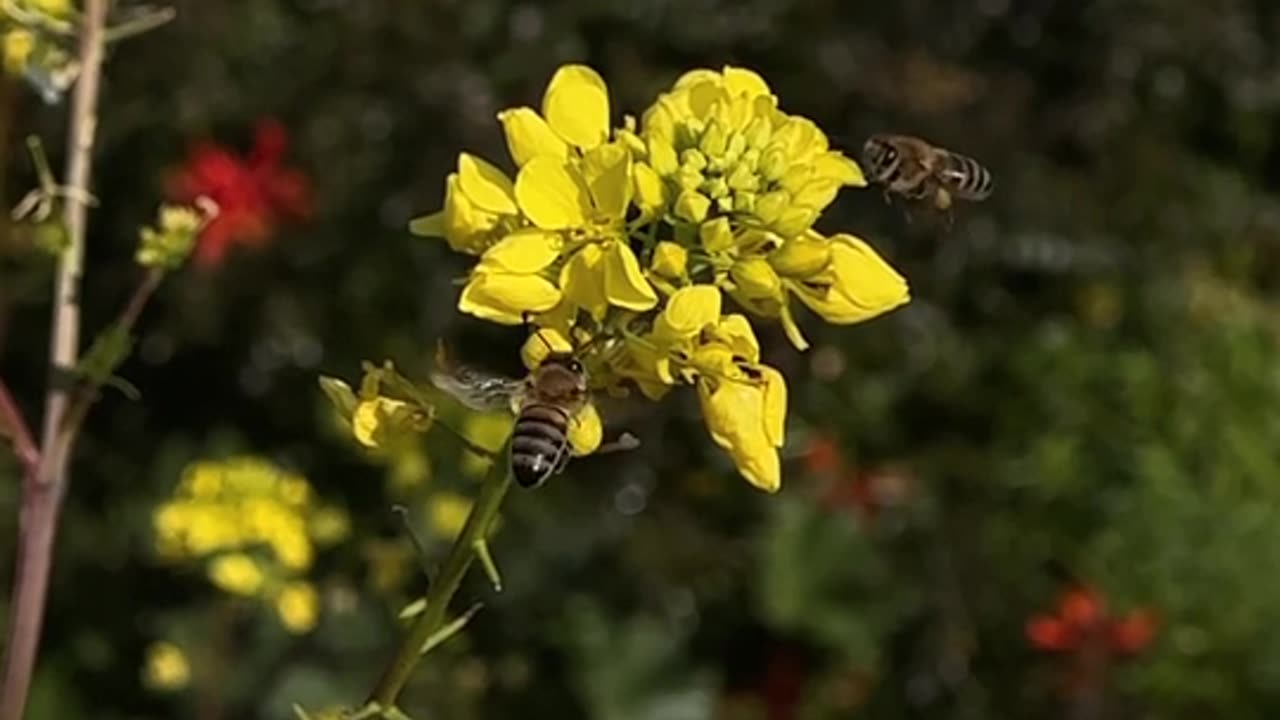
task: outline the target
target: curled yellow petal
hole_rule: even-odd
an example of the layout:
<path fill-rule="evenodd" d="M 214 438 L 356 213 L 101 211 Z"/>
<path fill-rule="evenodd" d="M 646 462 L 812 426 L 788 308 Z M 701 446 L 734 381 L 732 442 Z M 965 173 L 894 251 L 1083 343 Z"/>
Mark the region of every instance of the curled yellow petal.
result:
<path fill-rule="evenodd" d="M 628 310 L 645 311 L 657 305 L 657 297 L 653 288 L 645 278 L 635 255 L 625 242 L 616 241 L 609 244 L 604 257 L 604 284 L 605 294 L 611 304 Z"/>
<path fill-rule="evenodd" d="M 826 268 L 831 258 L 831 251 L 829 242 L 823 238 L 803 235 L 789 239 L 779 248 L 769 255 L 768 261 L 779 274 L 785 276 L 803 278 L 811 276 Z"/>
<path fill-rule="evenodd" d="M 659 342 L 673 342 L 690 338 L 709 326 L 714 325 L 720 318 L 722 302 L 721 293 L 715 286 L 698 284 L 679 289 L 670 298 L 654 325 L 653 335 Z"/>
<path fill-rule="evenodd" d="M 907 282 L 867 244 L 854 236 L 841 234 L 832 237 L 832 255 L 830 269 L 811 280 L 790 285 L 802 302 L 829 322 L 840 324 L 849 324 L 863 321 L 882 314 L 910 301 Z"/>
<path fill-rule="evenodd" d="M 759 96 L 768 96 L 772 94 L 770 88 L 761 76 L 751 70 L 729 66 L 725 66 L 723 70 L 723 82 L 726 89 L 733 95 L 743 95 L 753 98 Z"/>
<path fill-rule="evenodd" d="M 520 170 L 515 185 L 515 193 L 520 209 L 539 228 L 551 230 L 568 229 L 585 225 L 591 211 L 590 194 L 580 176 L 563 161 L 549 156 L 536 156 L 528 161 Z"/>
<path fill-rule="evenodd" d="M 783 292 L 781 280 L 773 269 L 765 259 L 760 257 L 746 257 L 735 263 L 730 269 L 730 276 L 736 285 L 738 290 L 745 297 L 753 299 L 764 298 L 781 298 Z"/>
<path fill-rule="evenodd" d="M 503 271 L 521 274 L 530 274 L 539 272 L 551 265 L 559 255 L 563 242 L 559 234 L 532 228 L 526 228 L 510 234 L 484 252 L 478 267 L 485 271 Z"/>
<path fill-rule="evenodd" d="M 561 269 L 559 283 L 565 297 L 576 307 L 586 310 L 598 321 L 603 319 L 608 308 L 609 301 L 605 291 L 604 253 L 599 245 L 591 244 L 583 247 L 569 259 Z"/>
<path fill-rule="evenodd" d="M 710 336 L 716 341 L 724 344 L 730 348 L 733 353 L 752 362 L 758 361 L 760 351 L 759 344 L 749 320 L 746 316 L 736 313 L 724 316 L 710 332 Z"/>
<path fill-rule="evenodd" d="M 764 391 L 761 387 L 744 382 L 730 381 L 713 382 L 700 381 L 698 385 L 699 397 L 705 423 L 714 442 L 728 452 L 743 477 L 754 486 L 767 492 L 777 492 L 781 483 L 781 467 L 776 447 L 770 442 L 764 417 Z"/>
<path fill-rule="evenodd" d="M 460 296 L 458 307 L 460 311 L 495 323 L 513 325 L 521 324 L 525 313 L 536 313 L 548 311 L 557 305 L 562 297 L 561 292 L 554 284 L 540 276 L 509 273 L 486 273 L 474 274 Z"/>
<path fill-rule="evenodd" d="M 566 436 L 573 454 L 579 456 L 589 455 L 600 447 L 603 436 L 603 429 L 601 417 L 593 403 L 587 403 L 573 418 L 567 430 Z"/>
<path fill-rule="evenodd" d="M 546 121 L 531 108 L 519 107 L 498 112 L 497 118 L 503 126 L 510 153 L 517 166 L 521 167 L 534 157 L 546 155 L 562 161 L 567 159 L 569 148 L 565 140 L 553 131 Z"/>
<path fill-rule="evenodd" d="M 510 179 L 497 167 L 480 158 L 463 152 L 459 157 L 458 164 L 459 187 L 469 200 L 482 210 L 503 214 L 515 214 L 518 210 L 513 186 Z"/>
<path fill-rule="evenodd" d="M 599 74 L 593 69 L 585 65 L 571 64 L 560 67 L 549 82 L 543 101 L 543 114 L 551 128 L 569 143 L 581 149 L 589 149 L 605 141 L 609 132 L 609 104 L 607 86 Z"/>

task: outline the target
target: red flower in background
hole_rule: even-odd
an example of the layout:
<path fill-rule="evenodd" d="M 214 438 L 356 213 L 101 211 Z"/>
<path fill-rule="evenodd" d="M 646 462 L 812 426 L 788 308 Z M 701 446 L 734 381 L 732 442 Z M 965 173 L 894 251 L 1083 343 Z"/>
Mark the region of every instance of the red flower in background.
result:
<path fill-rule="evenodd" d="M 302 220 L 311 215 L 311 196 L 309 180 L 301 171 L 281 166 L 289 139 L 286 129 L 277 121 L 269 119 L 258 122 L 253 147 L 246 158 L 207 140 L 196 145 L 181 168 L 169 180 L 169 195 L 178 202 L 193 203 L 202 195 L 217 204 L 218 214 L 204 228 L 197 242 L 195 261 L 199 266 L 210 267 L 219 265 L 233 246 L 259 247 L 269 240 L 281 219 Z"/>
<path fill-rule="evenodd" d="M 903 506 L 909 503 L 916 488 L 915 477 L 907 468 L 893 465 L 864 469 L 852 468 L 847 465 L 836 442 L 827 435 L 816 435 L 810 440 L 803 456 L 806 470 L 821 482 L 817 501 L 824 509 L 835 512 L 850 512 L 867 521 L 872 521 L 884 510 Z"/>
<path fill-rule="evenodd" d="M 1046 652 L 1077 652 L 1097 644 L 1114 654 L 1133 655 L 1146 648 L 1154 637 L 1157 624 L 1153 612 L 1147 609 L 1136 610 L 1120 618 L 1109 615 L 1102 597 L 1091 588 L 1075 588 L 1062 593 L 1055 614 L 1034 616 L 1027 624 L 1026 633 L 1032 646 Z"/>

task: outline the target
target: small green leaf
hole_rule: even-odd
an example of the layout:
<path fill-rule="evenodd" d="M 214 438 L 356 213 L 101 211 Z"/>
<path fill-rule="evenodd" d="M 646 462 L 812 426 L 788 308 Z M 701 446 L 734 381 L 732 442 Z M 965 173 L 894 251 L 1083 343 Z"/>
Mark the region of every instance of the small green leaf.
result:
<path fill-rule="evenodd" d="M 473 549 L 477 556 L 485 573 L 491 584 L 495 592 L 502 592 L 502 581 L 486 540 L 482 538 L 473 543 Z"/>
<path fill-rule="evenodd" d="M 133 345 L 133 338 L 123 326 L 116 324 L 111 326 L 99 334 L 77 365 L 77 373 L 94 386 L 101 386 L 110 379 L 116 370 L 131 353 Z"/>
<path fill-rule="evenodd" d="M 418 236 L 429 237 L 444 237 L 444 213 L 441 211 L 432 214 L 416 218 L 410 221 L 409 226 L 410 233 Z"/>
<path fill-rule="evenodd" d="M 420 654 L 426 654 L 463 630 L 472 617 L 483 607 L 483 603 L 476 603 L 460 616 L 449 623 L 428 638 L 423 645 Z"/>

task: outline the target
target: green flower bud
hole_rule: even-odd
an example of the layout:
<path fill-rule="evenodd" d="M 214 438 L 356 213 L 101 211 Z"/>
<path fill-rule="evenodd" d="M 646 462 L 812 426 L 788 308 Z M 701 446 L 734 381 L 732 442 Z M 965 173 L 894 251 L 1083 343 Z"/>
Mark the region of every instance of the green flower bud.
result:
<path fill-rule="evenodd" d="M 674 210 L 677 217 L 690 222 L 698 223 L 705 219 L 710 209 L 711 201 L 705 196 L 698 192 L 687 189 L 680 193 L 675 203 Z"/>
<path fill-rule="evenodd" d="M 784 148 L 776 146 L 770 146 L 761 156 L 758 166 L 758 172 L 767 180 L 773 182 L 779 181 L 788 168 L 788 159 Z"/>
<path fill-rule="evenodd" d="M 707 167 L 708 163 L 707 157 L 702 152 L 695 148 L 687 148 L 679 153 L 680 162 L 681 168 L 689 168 L 699 172 L 703 170 Z"/>
<path fill-rule="evenodd" d="M 755 205 L 755 214 L 764 222 L 771 225 L 781 218 L 790 203 L 790 196 L 787 192 L 779 190 L 766 193 L 757 197 Z"/>
<path fill-rule="evenodd" d="M 724 126 L 713 118 L 708 124 L 707 128 L 700 141 L 699 146 L 704 153 L 711 157 L 722 157 L 727 149 L 728 138 Z"/>
<path fill-rule="evenodd" d="M 700 186 L 699 190 L 704 194 L 713 199 L 718 199 L 730 195 L 730 189 L 726 181 L 723 177 L 709 178 Z"/>
<path fill-rule="evenodd" d="M 699 238 L 704 249 L 713 254 L 727 251 L 734 246 L 734 238 L 731 226 L 728 218 L 718 217 L 711 221 L 703 223 L 699 228 Z"/>
<path fill-rule="evenodd" d="M 705 124 L 696 118 L 690 117 L 685 119 L 676 127 L 675 140 L 676 149 L 681 149 L 690 148 L 698 146 L 701 137 L 705 130 Z"/>
<path fill-rule="evenodd" d="M 732 195 L 726 194 L 719 197 L 715 198 L 715 203 L 718 210 L 723 213 L 732 213 L 734 208 L 733 199 Z"/>
<path fill-rule="evenodd" d="M 683 246 L 667 241 L 661 241 L 655 246 L 651 262 L 651 269 L 656 273 L 666 278 L 675 279 L 683 278 L 687 271 L 688 252 Z"/>

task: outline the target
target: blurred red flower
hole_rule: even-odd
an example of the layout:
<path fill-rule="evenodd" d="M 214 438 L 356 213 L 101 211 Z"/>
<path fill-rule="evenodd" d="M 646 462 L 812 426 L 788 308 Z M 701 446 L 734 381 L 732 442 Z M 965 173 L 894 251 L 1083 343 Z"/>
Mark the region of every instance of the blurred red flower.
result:
<path fill-rule="evenodd" d="M 218 207 L 218 215 L 208 223 L 198 239 L 194 261 L 202 267 L 219 266 L 233 246 L 259 247 L 269 240 L 281 219 L 304 220 L 312 213 L 310 184 L 306 175 L 296 169 L 282 166 L 289 139 L 287 130 L 275 119 L 263 119 L 256 127 L 253 147 L 246 158 L 222 146 L 206 141 L 195 144 L 185 162 L 169 179 L 169 195 L 178 202 L 191 203 L 201 196 L 211 199 Z"/>
<path fill-rule="evenodd" d="M 1072 588 L 1060 596 L 1055 614 L 1034 616 L 1026 625 L 1026 634 L 1032 646 L 1046 652 L 1076 652 L 1098 642 L 1110 652 L 1123 655 L 1134 655 L 1146 648 L 1154 637 L 1156 628 L 1155 614 L 1148 609 L 1136 610 L 1122 617 L 1109 616 L 1103 599 L 1095 590 L 1088 588 Z"/>

